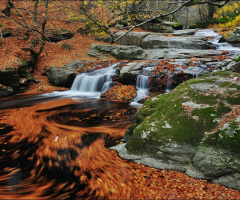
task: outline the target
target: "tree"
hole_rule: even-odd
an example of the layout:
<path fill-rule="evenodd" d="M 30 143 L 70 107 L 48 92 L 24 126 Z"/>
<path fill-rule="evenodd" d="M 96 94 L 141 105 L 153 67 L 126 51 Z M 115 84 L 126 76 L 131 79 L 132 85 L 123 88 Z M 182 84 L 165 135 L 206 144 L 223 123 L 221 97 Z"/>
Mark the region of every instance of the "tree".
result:
<path fill-rule="evenodd" d="M 4 17 L 10 20 L 18 25 L 22 30 L 25 29 L 25 35 L 30 36 L 30 33 L 35 39 L 35 43 L 34 47 L 30 48 L 31 47 L 22 48 L 23 51 L 27 51 L 30 52 L 30 58 L 28 61 L 28 65 L 29 67 L 33 67 L 43 50 L 48 51 L 44 48 L 47 38 L 45 34 L 46 26 L 48 22 L 48 8 L 49 0 L 45 0 L 40 2 L 39 0 L 35 0 L 33 6 L 28 4 L 27 2 L 23 0 L 19 1 L 7 0 L 7 4 L 6 8 L 2 11 L 2 13 L 1 17 Z M 39 9 L 40 5 L 42 10 L 40 13 Z M 11 10 L 15 12 L 15 14 L 11 14 Z"/>
<path fill-rule="evenodd" d="M 223 0 L 225 1 L 217 0 L 178 0 L 174 1 L 164 0 L 115 0 L 107 1 L 97 0 L 91 5 L 93 5 L 91 9 L 88 9 L 86 1 L 79 3 L 78 8 L 79 13 L 83 14 L 89 19 L 88 23 L 92 23 L 111 37 L 112 41 L 111 43 L 114 43 L 122 37 L 124 36 L 124 34 L 119 37 L 115 38 L 114 35 L 117 32 L 123 29 L 127 29 L 126 34 L 130 32 L 135 28 L 141 26 L 146 23 L 150 22 L 154 20 L 162 20 L 168 16 L 172 15 L 184 7 L 187 7 L 197 5 L 203 5 L 205 4 L 209 6 L 209 17 L 213 17 L 214 9 L 217 7 L 221 7 L 231 1 L 229 0 Z M 96 12 L 96 7 L 103 7 L 108 10 L 108 14 L 102 12 L 102 17 L 98 17 L 101 13 Z M 155 4 L 155 6 L 151 6 L 151 2 Z"/>

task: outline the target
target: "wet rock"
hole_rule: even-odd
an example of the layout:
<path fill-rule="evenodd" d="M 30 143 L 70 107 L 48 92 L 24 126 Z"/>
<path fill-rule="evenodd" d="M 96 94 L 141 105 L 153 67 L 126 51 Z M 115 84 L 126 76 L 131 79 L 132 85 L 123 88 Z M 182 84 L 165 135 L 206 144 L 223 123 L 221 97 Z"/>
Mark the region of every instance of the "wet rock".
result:
<path fill-rule="evenodd" d="M 197 30 L 198 29 L 186 29 L 182 30 L 177 30 L 172 33 L 172 35 L 177 36 L 183 36 L 190 35 L 194 35 Z"/>
<path fill-rule="evenodd" d="M 235 28 L 231 34 L 227 37 L 224 37 L 224 38 L 227 42 L 234 43 L 240 43 L 240 27 L 236 27 L 238 28 Z"/>
<path fill-rule="evenodd" d="M 147 63 L 136 63 L 132 62 L 130 63 L 129 63 L 124 66 L 120 69 L 119 82 L 123 84 L 130 85 L 135 84 L 136 82 L 137 77 L 141 72 L 141 71 L 145 65 Z"/>
<path fill-rule="evenodd" d="M 0 85 L 0 98 L 6 97 L 9 96 L 13 94 L 13 89 L 9 87 L 5 86 L 1 84 Z"/>
<path fill-rule="evenodd" d="M 82 61 L 75 60 L 63 67 L 59 67 L 53 66 L 49 68 L 48 77 L 49 81 L 54 85 L 64 87 L 71 87 L 77 72 L 85 66 L 85 63 Z"/>
<path fill-rule="evenodd" d="M 223 185 L 229 187 L 240 190 L 239 184 L 240 170 L 240 152 L 239 148 L 240 142 L 240 117 L 238 112 L 240 99 L 240 82 L 233 79 L 233 77 L 239 77 L 240 73 L 224 72 L 217 72 L 186 81 L 170 92 L 166 94 L 158 95 L 151 99 L 147 100 L 139 111 L 135 122 L 129 128 L 124 137 L 127 141 L 126 145 L 118 149 L 119 155 L 125 159 L 130 159 L 136 162 L 156 167 L 182 171 L 193 177 L 207 179 Z M 231 121 L 224 121 L 226 116 L 231 116 Z M 231 179 L 231 184 L 226 182 Z"/>
<path fill-rule="evenodd" d="M 11 66 L 5 67 L 5 69 L 0 70 L 0 89 L 1 93 L 0 97 L 8 96 L 10 95 L 19 93 L 24 92 L 28 83 L 34 79 L 33 75 L 29 72 L 27 65 L 24 64 L 20 62 L 15 62 L 17 63 L 13 63 Z"/>
<path fill-rule="evenodd" d="M 197 57 L 199 58 L 207 56 L 214 56 L 222 54 L 223 51 L 215 50 L 194 50 L 194 51 L 190 49 L 179 49 L 171 48 L 167 49 L 166 48 L 162 49 L 153 49 L 155 50 L 150 49 L 148 50 L 144 49 L 145 53 L 146 51 L 147 57 L 144 59 L 150 59 L 148 60 L 155 59 L 185 59 L 193 57 Z"/>
<path fill-rule="evenodd" d="M 227 64 L 223 66 L 223 70 L 225 70 L 235 72 L 240 73 L 240 62 L 237 62 L 234 61 L 230 62 Z"/>
<path fill-rule="evenodd" d="M 185 49 L 210 49 L 212 45 L 209 43 L 205 37 L 190 37 L 192 36 L 184 37 L 178 36 L 174 37 L 170 37 L 162 36 L 158 34 L 150 34 L 143 39 L 143 46 L 141 46 L 145 49 L 157 49 L 166 48 Z"/>

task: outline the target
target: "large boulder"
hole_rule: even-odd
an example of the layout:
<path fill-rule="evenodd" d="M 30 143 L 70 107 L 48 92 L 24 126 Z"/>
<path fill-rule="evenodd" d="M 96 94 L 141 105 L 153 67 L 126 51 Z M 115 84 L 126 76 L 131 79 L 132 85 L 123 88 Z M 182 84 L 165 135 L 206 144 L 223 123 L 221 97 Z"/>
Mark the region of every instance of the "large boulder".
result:
<path fill-rule="evenodd" d="M 92 44 L 90 47 L 88 54 L 89 56 L 96 57 L 100 57 L 100 58 L 104 57 L 113 56 L 118 59 L 124 59 L 139 60 L 143 59 L 146 57 L 146 53 L 140 47 L 132 46 L 118 45 L 116 46 L 112 45 L 108 45 Z"/>
<path fill-rule="evenodd" d="M 235 28 L 231 34 L 227 37 L 224 37 L 224 38 L 227 42 L 234 43 L 240 43 L 240 27 L 236 27 L 238 28 Z"/>
<path fill-rule="evenodd" d="M 240 62 L 238 61 L 239 62 L 233 61 L 230 62 L 222 68 L 225 70 L 235 72 L 240 73 Z"/>
<path fill-rule="evenodd" d="M 54 85 L 62 87 L 71 87 L 72 84 L 76 76 L 76 73 L 80 70 L 85 66 L 85 62 L 76 60 L 75 60 L 63 67 L 59 67 L 53 66 L 49 68 L 48 73 L 48 78 L 50 82 Z"/>
<path fill-rule="evenodd" d="M 185 172 L 189 175 L 196 178 L 204 178 L 225 186 L 240 190 L 240 110 L 239 104 L 240 100 L 240 81 L 233 77 L 240 77 L 240 73 L 235 73 L 222 71 L 192 79 L 181 84 L 169 93 L 159 95 L 146 101 L 142 108 L 139 110 L 136 121 L 129 128 L 124 137 L 128 142 L 114 149 L 119 150 L 119 155 L 125 159 L 130 159 L 136 162 L 162 169 L 163 168 Z"/>
<path fill-rule="evenodd" d="M 148 60 L 157 59 L 185 59 L 193 57 L 203 58 L 207 56 L 215 56 L 220 55 L 224 52 L 223 51 L 217 50 L 201 50 L 195 49 L 194 51 L 191 49 L 184 49 L 168 48 L 170 49 L 165 48 L 163 49 L 146 49 L 144 50 L 147 55 L 146 59 Z"/>
<path fill-rule="evenodd" d="M 176 36 L 180 36 L 193 35 L 196 33 L 197 29 L 185 29 L 183 30 L 177 30 L 172 33 L 172 35 Z"/>
<path fill-rule="evenodd" d="M 26 62 L 22 62 L 18 61 L 9 66 L 5 67 L 4 69 L 0 70 L 0 98 L 3 97 L 10 96 L 10 95 L 19 93 L 24 92 L 27 86 L 30 81 L 36 81 L 28 68 L 28 66 Z"/>
<path fill-rule="evenodd" d="M 142 43 L 143 39 L 144 38 L 151 33 L 147 32 L 131 32 L 126 34 L 126 32 L 118 32 L 114 34 L 114 39 L 116 39 L 120 37 L 121 37 L 120 39 L 116 41 L 116 44 L 126 45 L 131 46 L 135 46 L 142 47 Z M 109 42 L 111 42 L 111 38 L 109 38 Z"/>
<path fill-rule="evenodd" d="M 74 32 L 73 34 L 70 30 L 61 30 L 49 29 L 51 30 L 47 30 L 45 33 L 46 40 L 53 42 L 58 42 L 64 40 L 70 39 L 74 36 Z"/>
<path fill-rule="evenodd" d="M 131 62 L 125 65 L 120 69 L 119 80 L 120 83 L 128 85 L 131 85 L 136 83 L 137 76 L 141 74 L 141 70 L 146 66 L 146 63 L 144 62 L 139 63 L 137 62 Z"/>
<path fill-rule="evenodd" d="M 156 32 L 163 33 L 171 33 L 175 31 L 173 30 L 179 30 L 183 28 L 182 24 L 176 22 L 164 21 L 160 20 L 162 19 L 156 19 L 154 20 L 153 20 L 149 22 L 142 24 L 144 25 L 139 26 L 144 30 Z M 139 23 L 141 23 L 140 21 Z"/>
<path fill-rule="evenodd" d="M 151 34 L 147 36 L 143 39 L 143 41 L 142 48 L 147 49 L 157 49 L 166 48 L 185 49 L 208 49 L 212 48 L 212 46 L 205 37 L 201 37 L 191 36 L 183 37 L 179 36 L 171 37 L 164 36 L 157 34 Z"/>

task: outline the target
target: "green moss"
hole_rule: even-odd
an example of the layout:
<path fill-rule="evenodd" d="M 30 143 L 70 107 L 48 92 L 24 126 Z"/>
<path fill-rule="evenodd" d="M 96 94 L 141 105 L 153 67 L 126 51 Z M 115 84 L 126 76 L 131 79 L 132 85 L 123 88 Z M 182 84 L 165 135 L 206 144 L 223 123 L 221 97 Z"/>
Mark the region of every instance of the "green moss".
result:
<path fill-rule="evenodd" d="M 130 152 L 135 153 L 147 152 L 153 154 L 154 148 L 160 145 L 165 142 L 172 140 L 181 143 L 187 143 L 196 146 L 198 145 L 204 136 L 204 132 L 206 129 L 201 121 L 197 121 L 186 115 L 184 110 L 182 108 L 183 99 L 179 97 L 188 89 L 184 87 L 178 87 L 170 93 L 163 95 L 158 99 L 154 101 L 155 107 L 155 111 L 151 110 L 150 116 L 146 107 L 140 110 L 141 120 L 142 121 L 134 130 L 132 136 L 130 140 L 126 146 Z M 147 106 L 151 105 L 151 101 L 147 101 Z M 149 115 L 144 118 L 144 114 Z M 166 124 L 170 125 L 166 128 Z"/>
<path fill-rule="evenodd" d="M 198 104 L 202 104 L 215 105 L 216 103 L 216 99 L 222 98 L 221 97 L 221 95 L 217 94 L 218 95 L 214 94 L 211 94 L 207 96 L 203 95 L 205 94 L 200 94 L 194 91 L 189 91 L 188 94 L 189 97 L 190 95 L 190 98 Z"/>
<path fill-rule="evenodd" d="M 117 55 L 116 53 L 117 58 L 120 59 L 124 59 L 129 58 L 129 54 L 128 53 L 123 51 L 119 51 Z"/>
<path fill-rule="evenodd" d="M 224 94 L 209 90 L 208 92 L 202 91 L 192 90 L 191 84 L 206 83 L 213 83 L 217 82 L 219 76 L 232 76 L 233 73 L 227 72 L 219 72 L 215 73 L 218 77 L 211 77 L 208 75 L 187 81 L 181 84 L 169 93 L 156 96 L 153 100 L 149 99 L 140 110 L 137 116 L 138 120 L 131 129 L 131 133 L 132 135 L 126 146 L 129 151 L 136 154 L 146 153 L 151 155 L 152 157 L 156 157 L 159 146 L 165 143 L 171 142 L 175 142 L 189 144 L 193 146 L 198 146 L 202 141 L 204 137 L 204 133 L 216 127 L 218 123 L 217 120 L 218 119 L 225 114 L 230 112 L 231 108 L 226 105 L 230 102 L 235 103 L 240 102 L 240 97 L 239 92 L 228 90 Z M 189 116 L 186 110 L 183 110 L 182 103 L 190 100 L 195 103 L 209 105 L 209 107 L 202 108 L 193 110 Z M 205 143 L 206 145 L 215 142 L 215 135 L 214 134 L 208 137 Z M 224 82 L 221 86 L 227 88 L 232 87 L 236 87 L 237 84 L 229 84 L 228 82 Z M 191 116 L 198 116 L 198 118 L 194 118 Z"/>
<path fill-rule="evenodd" d="M 232 88 L 236 88 L 237 91 L 240 91 L 240 85 L 234 84 L 232 84 L 228 87 Z"/>
<path fill-rule="evenodd" d="M 235 89 L 239 91 L 240 89 L 240 85 L 231 83 L 232 82 L 221 82 L 223 83 L 219 84 L 219 87 L 224 87 L 222 88 L 226 87 L 233 88 L 237 88 Z"/>
<path fill-rule="evenodd" d="M 217 107 L 216 113 L 218 118 L 219 117 L 220 117 L 225 114 L 230 112 L 231 111 L 231 107 L 230 109 L 229 107 L 224 105 L 223 102 L 220 102 Z"/>
<path fill-rule="evenodd" d="M 202 122 L 205 127 L 205 131 L 207 131 L 216 126 L 217 124 L 217 122 L 215 120 L 216 116 L 216 112 L 214 107 L 208 107 L 206 108 L 196 109 L 193 111 L 192 112 L 192 116 L 198 116 Z"/>
<path fill-rule="evenodd" d="M 206 83 L 215 83 L 217 80 L 217 78 L 213 78 L 209 79 L 191 79 L 187 81 L 189 83 L 187 84 L 191 84 Z"/>
<path fill-rule="evenodd" d="M 240 131 L 239 124 L 236 120 L 232 122 L 231 123 L 229 127 L 222 130 L 219 130 L 213 134 L 209 135 L 204 141 L 202 145 L 206 146 L 210 146 L 219 148 L 223 148 L 231 151 L 234 153 L 238 154 L 240 157 L 240 147 L 239 149 L 240 143 Z"/>
<path fill-rule="evenodd" d="M 238 94 L 235 96 L 228 97 L 226 98 L 227 102 L 228 103 L 232 105 L 239 105 L 240 101 L 240 94 Z"/>
<path fill-rule="evenodd" d="M 218 75 L 224 77 L 229 77 L 230 76 L 230 72 L 226 71 L 218 71 L 220 72 L 216 72 L 212 75 Z"/>
<path fill-rule="evenodd" d="M 220 85 L 219 83 L 219 87 L 226 87 L 232 84 L 229 82 L 222 82 Z"/>
<path fill-rule="evenodd" d="M 236 58 L 235 57 L 234 61 L 239 62 L 240 61 L 240 57 Z"/>

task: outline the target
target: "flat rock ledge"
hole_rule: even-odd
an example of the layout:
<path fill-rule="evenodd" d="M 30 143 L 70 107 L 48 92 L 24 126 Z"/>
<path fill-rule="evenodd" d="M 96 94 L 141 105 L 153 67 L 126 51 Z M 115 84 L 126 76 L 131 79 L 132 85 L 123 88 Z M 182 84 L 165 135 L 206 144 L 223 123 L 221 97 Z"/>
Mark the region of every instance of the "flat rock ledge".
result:
<path fill-rule="evenodd" d="M 137 163 L 153 167 L 159 169 L 165 169 L 182 172 L 194 178 L 201 179 L 206 179 L 218 184 L 231 188 L 235 189 L 240 190 L 240 159 L 236 158 L 234 154 L 226 150 L 219 148 L 206 147 L 202 147 L 196 148 L 192 146 L 182 144 L 168 144 L 157 152 L 162 157 L 156 158 L 151 157 L 147 154 L 138 155 L 129 153 L 126 147 L 126 143 L 122 143 L 117 146 L 112 147 L 109 149 L 117 151 L 119 156 L 124 159 L 130 160 Z M 171 145 L 171 148 L 167 148 Z M 175 146 L 175 148 L 172 147 Z"/>

